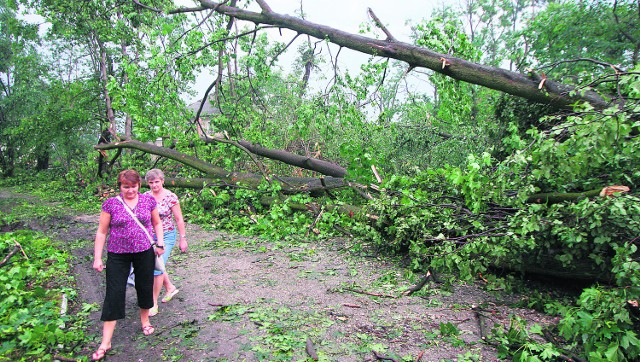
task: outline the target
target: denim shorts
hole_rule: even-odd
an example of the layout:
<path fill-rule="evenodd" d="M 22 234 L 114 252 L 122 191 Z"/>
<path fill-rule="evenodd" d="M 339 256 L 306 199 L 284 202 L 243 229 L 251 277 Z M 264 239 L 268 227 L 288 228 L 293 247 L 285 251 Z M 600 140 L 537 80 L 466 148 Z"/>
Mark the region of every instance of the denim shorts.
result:
<path fill-rule="evenodd" d="M 164 247 L 165 245 L 164 254 L 162 255 L 164 262 L 165 266 L 167 265 L 168 259 L 172 250 L 176 243 L 176 235 L 177 237 L 176 229 L 171 230 L 163 232 L 164 238 Z M 158 276 L 163 274 L 162 272 L 154 270 L 154 276 Z"/>

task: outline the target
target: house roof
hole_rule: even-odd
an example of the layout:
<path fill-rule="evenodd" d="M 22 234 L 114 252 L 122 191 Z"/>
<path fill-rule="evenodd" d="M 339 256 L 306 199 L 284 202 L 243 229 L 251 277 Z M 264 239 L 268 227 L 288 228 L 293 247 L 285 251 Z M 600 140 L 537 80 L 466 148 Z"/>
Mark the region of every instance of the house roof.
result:
<path fill-rule="evenodd" d="M 218 108 L 213 106 L 210 102 L 206 102 L 202 110 L 201 115 L 202 116 L 212 115 L 219 114 L 221 113 Z M 189 105 L 188 108 L 192 110 L 194 114 L 197 112 L 200 106 L 201 102 L 201 100 L 199 100 Z"/>

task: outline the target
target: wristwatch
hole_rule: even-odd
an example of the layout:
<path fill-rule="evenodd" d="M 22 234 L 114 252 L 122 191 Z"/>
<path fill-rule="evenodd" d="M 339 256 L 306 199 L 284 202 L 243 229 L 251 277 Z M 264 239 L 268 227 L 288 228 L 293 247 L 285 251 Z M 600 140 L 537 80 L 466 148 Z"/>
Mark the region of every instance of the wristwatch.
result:
<path fill-rule="evenodd" d="M 156 244 L 156 247 L 164 250 L 164 245 L 160 245 Z"/>
<path fill-rule="evenodd" d="M 180 235 L 180 238 L 186 238 L 186 235 Z"/>

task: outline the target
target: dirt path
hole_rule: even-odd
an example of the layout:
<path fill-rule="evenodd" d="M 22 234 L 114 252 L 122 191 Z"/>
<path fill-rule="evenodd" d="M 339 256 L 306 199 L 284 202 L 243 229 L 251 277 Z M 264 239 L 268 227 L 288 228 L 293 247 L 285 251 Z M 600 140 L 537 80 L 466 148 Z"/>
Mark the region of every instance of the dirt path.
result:
<path fill-rule="evenodd" d="M 407 280 L 402 269 L 381 259 L 357 255 L 350 240 L 335 239 L 323 242 L 269 242 L 206 230 L 194 225 L 187 225 L 190 247 L 187 254 L 174 250 L 168 269 L 180 291 L 172 301 L 161 305 L 159 315 L 151 318 L 157 333 L 148 337 L 143 336 L 137 312 L 135 289 L 127 288 L 127 317 L 118 324 L 107 361 L 302 361 L 309 357 L 306 346 L 309 341 L 322 361 L 377 361 L 374 351 L 380 356 L 392 357 L 399 361 L 426 361 L 463 360 L 462 354 L 470 361 L 498 361 L 496 349 L 481 342 L 478 314 L 471 306 L 481 306 L 486 334 L 494 323 L 507 324 L 512 314 L 536 322 L 547 319 L 531 310 L 509 308 L 501 297 L 487 293 L 477 286 L 460 286 L 448 290 L 430 282 L 418 296 L 402 296 L 402 291 L 418 282 Z M 97 215 L 77 215 L 59 206 L 60 212 L 56 220 L 42 220 L 24 226 L 41 230 L 48 236 L 68 245 L 74 256 L 74 269 L 81 301 L 100 305 L 104 296 L 104 275 L 92 270 L 93 237 L 97 226 Z M 99 312 L 93 312 L 90 334 L 95 334 L 95 345 L 86 346 L 86 356 L 99 344 L 100 329 Z M 0 190 L 0 200 L 23 197 Z"/>

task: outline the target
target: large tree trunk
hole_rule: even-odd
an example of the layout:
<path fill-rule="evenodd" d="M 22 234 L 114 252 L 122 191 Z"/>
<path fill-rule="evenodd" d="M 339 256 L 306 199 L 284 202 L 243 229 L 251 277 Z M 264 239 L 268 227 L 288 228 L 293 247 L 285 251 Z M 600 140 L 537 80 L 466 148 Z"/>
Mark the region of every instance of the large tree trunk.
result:
<path fill-rule="evenodd" d="M 534 194 L 528 197 L 526 201 L 527 203 L 548 204 L 553 204 L 562 202 L 567 201 L 574 201 L 583 198 L 588 198 L 598 196 L 602 189 L 596 189 L 582 192 L 570 193 L 548 193 Z"/>
<path fill-rule="evenodd" d="M 324 175 L 333 177 L 342 178 L 346 176 L 346 169 L 337 164 L 311 157 L 298 155 L 285 150 L 265 148 L 259 145 L 255 145 L 250 142 L 244 140 L 240 140 L 235 142 L 253 154 L 282 162 L 289 165 L 298 167 L 317 172 Z M 228 143 L 226 140 L 216 137 L 204 136 L 203 140 L 207 143 L 219 142 Z"/>
<path fill-rule="evenodd" d="M 48 169 L 49 167 L 50 155 L 49 153 L 45 151 L 40 154 L 36 157 L 36 170 L 39 171 L 43 171 Z"/>
<path fill-rule="evenodd" d="M 288 15 L 273 12 L 263 0 L 257 1 L 263 9 L 261 13 L 254 12 L 208 0 L 198 0 L 203 8 L 210 9 L 219 13 L 258 24 L 268 24 L 289 29 L 367 54 L 395 59 L 406 62 L 411 68 L 420 67 L 427 68 L 457 80 L 479 85 L 541 103 L 564 107 L 568 107 L 577 101 L 584 101 L 600 109 L 607 106 L 608 102 L 596 93 L 592 91 L 578 90 L 574 87 L 547 79 L 543 82 L 541 77 L 534 74 L 529 76 L 499 68 L 482 65 L 447 55 L 434 52 L 428 49 L 398 41 L 390 37 L 382 40 L 349 33 Z M 204 10 L 201 8 L 194 9 L 178 9 L 168 13 L 178 13 Z"/>
<path fill-rule="evenodd" d="M 107 88 L 108 79 L 108 75 L 107 52 L 101 40 L 96 39 L 96 44 L 99 52 L 100 60 L 99 67 L 100 65 L 100 76 L 102 89 L 105 102 L 106 109 L 105 110 L 107 119 L 110 125 L 109 130 L 114 138 L 118 138 L 116 130 L 117 129 L 116 124 L 115 114 L 112 106 L 111 97 L 108 89 Z"/>
<path fill-rule="evenodd" d="M 169 148 L 162 147 L 134 140 L 127 140 L 118 142 L 99 144 L 93 147 L 98 150 L 125 149 L 136 149 L 148 153 L 174 160 L 204 173 L 209 177 L 198 179 L 167 179 L 170 185 L 180 187 L 201 188 L 206 184 L 221 184 L 229 186 L 241 185 L 255 189 L 264 179 L 263 175 L 247 173 L 230 172 L 220 167 L 194 157 Z M 272 182 L 280 182 L 283 193 L 312 193 L 326 191 L 337 188 L 347 187 L 351 184 L 342 178 L 332 177 L 312 178 L 306 177 L 280 177 L 274 176 Z"/>
<path fill-rule="evenodd" d="M 557 281 L 567 280 L 574 281 L 599 282 L 609 284 L 613 282 L 613 276 L 609 269 L 610 265 L 605 268 L 600 267 L 592 260 L 587 258 L 573 260 L 569 266 L 565 266 L 555 257 L 560 253 L 552 250 L 540 251 L 539 255 L 525 255 L 519 260 L 497 260 L 494 265 L 495 267 L 535 276 L 539 276 L 550 277 Z"/>
<path fill-rule="evenodd" d="M 2 169 L 2 175 L 5 177 L 13 177 L 15 168 L 15 150 L 8 139 L 7 143 L 4 148 L 4 151 L 0 149 L 0 166 Z"/>

